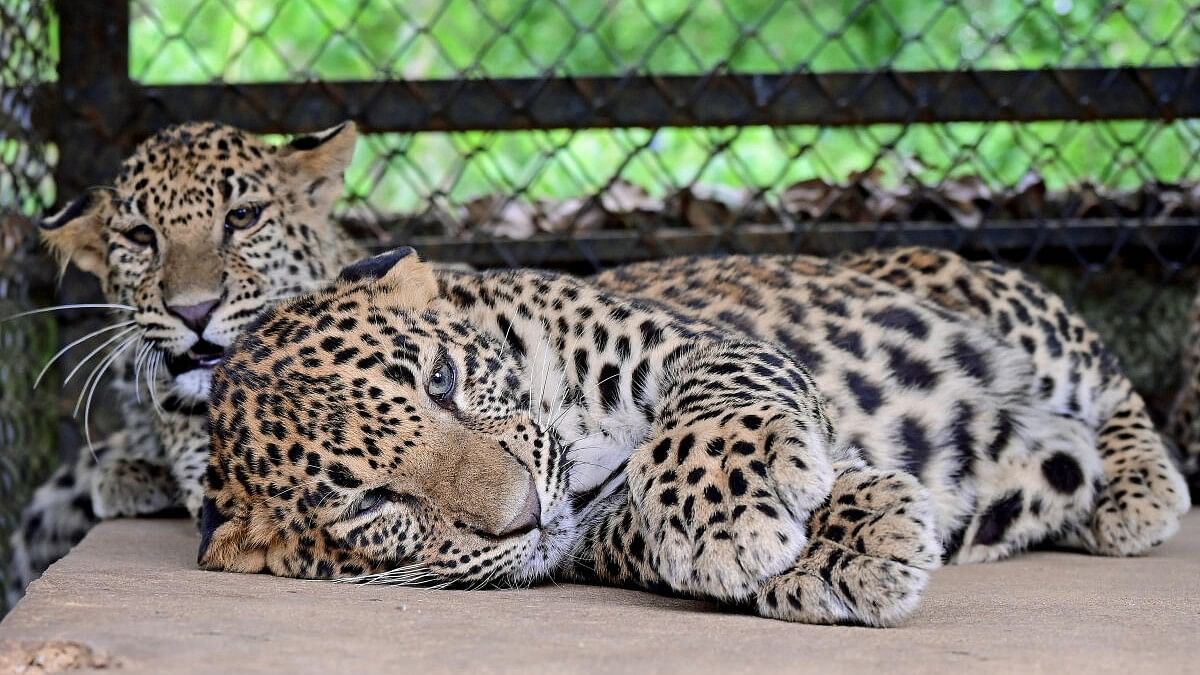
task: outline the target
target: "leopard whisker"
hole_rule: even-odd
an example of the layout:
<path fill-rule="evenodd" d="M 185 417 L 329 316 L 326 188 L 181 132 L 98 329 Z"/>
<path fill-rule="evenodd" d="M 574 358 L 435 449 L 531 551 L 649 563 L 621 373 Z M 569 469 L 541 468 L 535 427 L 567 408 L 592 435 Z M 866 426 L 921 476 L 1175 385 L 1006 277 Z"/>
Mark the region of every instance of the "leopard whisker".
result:
<path fill-rule="evenodd" d="M 418 564 L 409 568 L 398 568 L 392 571 L 371 575 L 365 575 L 359 578 L 364 580 L 359 582 L 366 585 L 392 585 L 415 586 L 442 578 L 423 564 Z"/>
<path fill-rule="evenodd" d="M 137 330 L 137 326 L 131 326 L 125 328 L 116 334 L 110 337 L 87 354 L 68 374 L 64 379 L 62 383 L 64 387 L 68 384 L 77 372 L 94 357 L 110 345 L 124 339 L 130 334 Z"/>
<path fill-rule="evenodd" d="M 403 581 L 418 578 L 426 573 L 424 566 L 419 568 L 401 571 L 402 570 L 393 570 L 387 572 L 335 580 L 336 583 L 352 583 L 365 585 L 369 585 L 385 583 L 389 581 Z"/>
<path fill-rule="evenodd" d="M 142 403 L 140 388 L 141 370 L 146 365 L 146 361 L 153 347 L 152 343 L 146 342 L 138 352 L 135 357 L 133 367 L 135 379 L 134 386 L 135 397 L 138 403 Z"/>
<path fill-rule="evenodd" d="M 482 577 L 475 583 L 467 589 L 470 592 L 478 591 L 485 587 L 491 579 L 500 568 L 498 567 L 493 567 L 493 569 Z"/>
<path fill-rule="evenodd" d="M 527 413 L 530 418 L 534 420 L 534 408 L 533 393 L 534 371 L 533 366 L 540 357 L 544 341 L 539 340 L 536 353 L 533 360 L 527 360 L 528 390 L 528 397 Z"/>
<path fill-rule="evenodd" d="M 35 390 L 39 385 L 42 380 L 54 363 L 74 347 L 93 337 L 97 336 L 103 333 L 127 327 L 134 324 L 135 320 L 129 320 L 95 330 L 73 341 L 61 349 L 49 359 L 36 378 L 33 387 Z"/>
<path fill-rule="evenodd" d="M 563 408 L 561 413 L 555 416 L 549 424 L 549 428 L 556 431 L 559 424 L 564 416 L 572 409 L 582 401 L 582 394 L 579 399 L 572 401 Z M 564 395 L 564 404 L 566 401 L 566 396 L 570 394 Z"/>
<path fill-rule="evenodd" d="M 93 380 L 84 409 L 83 424 L 85 435 L 89 449 L 94 455 L 94 447 L 90 432 L 90 413 L 92 401 L 96 391 L 105 374 L 120 355 L 131 346 L 136 343 L 139 337 L 135 335 L 123 343 L 110 354 L 102 364 Z"/>
<path fill-rule="evenodd" d="M 89 372 L 82 385 L 80 393 L 72 413 L 73 416 L 77 416 L 83 401 L 83 397 L 88 391 L 93 389 L 94 384 L 99 380 L 98 375 L 102 374 L 123 350 L 139 338 L 135 335 L 127 337 L 116 345 L 95 364 Z"/>
<path fill-rule="evenodd" d="M 572 405 L 577 405 L 581 403 L 592 403 L 585 392 L 581 389 L 579 399 L 575 401 Z M 597 383 L 596 389 L 598 390 L 601 386 L 614 378 L 618 377 L 622 374 L 619 371 Z M 550 423 L 550 429 L 555 429 L 560 419 L 556 419 Z M 569 406 L 567 410 L 571 409 Z"/>
<path fill-rule="evenodd" d="M 137 311 L 137 308 L 129 305 L 110 303 L 76 303 L 74 304 L 58 305 L 49 307 L 30 310 L 11 315 L 0 319 L 0 323 L 25 317 L 49 312 L 62 311 L 77 309 L 109 309 L 123 311 Z"/>
<path fill-rule="evenodd" d="M 413 563 L 413 564 L 390 569 L 387 571 L 333 579 L 332 583 L 359 583 L 367 580 L 418 569 L 424 569 L 426 566 L 422 563 Z"/>
<path fill-rule="evenodd" d="M 454 585 L 458 581 L 455 579 L 450 579 L 442 583 L 429 587 L 428 590 L 444 590 Z"/>
<path fill-rule="evenodd" d="M 147 386 L 153 407 L 161 420 L 165 412 L 157 396 L 157 387 L 160 370 L 165 360 L 165 353 L 159 352 L 153 356 L 152 369 L 147 378 Z"/>
<path fill-rule="evenodd" d="M 550 377 L 550 366 L 551 362 L 556 360 L 552 350 L 547 350 L 545 360 L 542 366 L 542 382 L 538 397 L 538 405 L 537 410 L 539 419 L 534 419 L 540 427 L 543 420 L 540 419 L 543 413 L 545 391 Z"/>

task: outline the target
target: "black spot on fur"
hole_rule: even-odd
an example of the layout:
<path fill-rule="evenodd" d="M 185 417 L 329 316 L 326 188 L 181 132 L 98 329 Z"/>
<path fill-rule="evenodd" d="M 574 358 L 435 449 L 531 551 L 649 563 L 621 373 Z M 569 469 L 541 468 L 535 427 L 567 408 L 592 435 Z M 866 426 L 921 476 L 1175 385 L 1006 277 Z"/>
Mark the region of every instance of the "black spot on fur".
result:
<path fill-rule="evenodd" d="M 973 540 L 973 544 L 987 546 L 996 544 L 1001 542 L 1010 526 L 1021 514 L 1023 507 L 1023 495 L 1020 490 L 1016 490 L 991 503 L 980 517 L 980 523 Z"/>
<path fill-rule="evenodd" d="M 970 376 L 986 384 L 990 383 L 992 376 L 986 357 L 963 337 L 959 335 L 954 341 L 950 349 L 950 357 L 957 366 Z"/>
<path fill-rule="evenodd" d="M 610 411 L 616 408 L 620 401 L 620 383 L 619 370 L 616 365 L 610 364 L 606 364 L 599 373 L 598 384 L 600 391 L 602 404 L 606 411 Z"/>
<path fill-rule="evenodd" d="M 903 386 L 924 389 L 930 389 L 937 385 L 938 378 L 932 367 L 927 361 L 913 356 L 899 346 L 892 345 L 885 347 L 889 360 L 889 366 Z"/>
<path fill-rule="evenodd" d="M 881 389 L 872 383 L 864 376 L 854 371 L 846 371 L 845 378 L 847 386 L 856 399 L 860 408 L 867 414 L 874 414 L 881 406 L 883 398 Z"/>
<path fill-rule="evenodd" d="M 1079 464 L 1074 458 L 1063 452 L 1057 452 L 1042 463 L 1042 473 L 1051 487 L 1063 494 L 1073 494 L 1083 482 L 1083 473 Z"/>
<path fill-rule="evenodd" d="M 924 339 L 928 334 L 928 325 L 909 309 L 898 307 L 891 307 L 867 316 L 869 320 L 878 325 L 887 328 L 901 330 L 918 339 Z"/>
<path fill-rule="evenodd" d="M 326 471 L 333 483 L 344 488 L 356 488 L 362 485 L 362 481 L 355 476 L 349 468 L 339 462 L 336 462 L 329 465 Z"/>
<path fill-rule="evenodd" d="M 907 472 L 919 477 L 932 452 L 933 448 L 924 425 L 914 417 L 904 416 L 901 421 L 898 434 L 900 443 L 905 449 L 904 465 Z"/>

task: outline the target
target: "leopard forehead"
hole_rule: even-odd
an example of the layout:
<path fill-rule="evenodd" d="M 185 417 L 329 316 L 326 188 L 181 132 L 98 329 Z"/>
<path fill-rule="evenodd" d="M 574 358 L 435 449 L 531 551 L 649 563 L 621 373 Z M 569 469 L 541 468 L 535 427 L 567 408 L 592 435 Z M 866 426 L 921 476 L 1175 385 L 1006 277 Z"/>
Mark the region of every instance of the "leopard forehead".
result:
<path fill-rule="evenodd" d="M 251 193 L 260 198 L 275 197 L 275 187 L 271 178 L 276 152 L 273 147 L 235 127 L 210 122 L 181 124 L 163 129 L 142 143 L 123 163 L 114 184 L 117 196 L 117 216 L 149 219 L 169 236 L 171 231 L 190 224 L 192 218 L 210 216 L 222 203 Z"/>

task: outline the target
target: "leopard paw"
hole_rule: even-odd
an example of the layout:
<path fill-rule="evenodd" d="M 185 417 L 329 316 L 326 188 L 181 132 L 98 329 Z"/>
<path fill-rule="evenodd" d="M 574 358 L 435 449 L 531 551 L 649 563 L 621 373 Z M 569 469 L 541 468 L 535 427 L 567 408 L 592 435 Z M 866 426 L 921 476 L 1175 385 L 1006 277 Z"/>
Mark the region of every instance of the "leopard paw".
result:
<path fill-rule="evenodd" d="M 101 463 L 92 479 L 91 492 L 92 508 L 98 518 L 105 519 L 145 515 L 162 511 L 176 505 L 178 498 L 178 490 L 167 466 L 141 459 L 124 457 L 117 457 Z"/>
<path fill-rule="evenodd" d="M 629 470 L 630 492 L 642 522 L 654 567 L 668 585 L 682 591 L 724 600 L 739 601 L 751 598 L 765 580 L 791 567 L 807 543 L 807 521 L 812 511 L 827 498 L 833 474 L 823 445 L 812 441 L 787 417 L 756 409 L 725 421 L 689 427 L 659 441 L 644 460 Z"/>
<path fill-rule="evenodd" d="M 859 462 L 853 462 L 841 467 L 828 504 L 814 513 L 810 523 L 811 541 L 793 568 L 767 581 L 757 595 L 757 608 L 763 616 L 807 623 L 855 623 L 874 626 L 894 625 L 908 617 L 917 607 L 931 571 L 940 565 L 941 553 L 930 496 L 914 477 L 903 472 L 873 470 Z"/>
<path fill-rule="evenodd" d="M 1152 464 L 1138 464 L 1119 470 L 1115 475 L 1107 477 L 1107 483 L 1100 493 L 1090 521 L 1076 535 L 1090 552 L 1101 555 L 1118 556 L 1140 555 L 1169 538 L 1178 530 L 1180 518 L 1190 507 L 1187 487 L 1176 469 L 1163 460 Z"/>
<path fill-rule="evenodd" d="M 825 624 L 856 624 L 874 626 L 889 626 L 897 624 L 908 618 L 916 610 L 929 579 L 929 571 L 890 560 L 857 553 L 818 542 L 794 568 L 767 581 L 759 591 L 756 600 L 757 612 L 764 617 L 804 623 Z"/>
<path fill-rule="evenodd" d="M 934 569 L 940 566 L 942 548 L 935 526 L 935 514 L 929 493 L 913 475 L 900 471 L 881 471 L 859 464 L 841 469 L 835 482 L 828 506 L 815 513 L 809 528 L 814 540 L 821 539 L 850 548 L 858 553 L 891 560 L 921 569 Z"/>

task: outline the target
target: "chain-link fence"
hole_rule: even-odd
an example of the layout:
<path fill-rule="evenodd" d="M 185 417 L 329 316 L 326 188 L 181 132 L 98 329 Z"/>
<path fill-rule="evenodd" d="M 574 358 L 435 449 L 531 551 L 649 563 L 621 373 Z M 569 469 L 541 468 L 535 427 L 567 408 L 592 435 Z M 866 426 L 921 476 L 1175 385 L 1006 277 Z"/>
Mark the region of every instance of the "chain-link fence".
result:
<path fill-rule="evenodd" d="M 54 321 L 39 317 L 4 322 L 4 318 L 33 308 L 36 302 L 50 300 L 43 291 L 54 274 L 35 258 L 32 218 L 53 202 L 53 149 L 33 130 L 32 109 L 39 85 L 53 75 L 50 10 L 41 2 L 12 1 L 0 4 L 0 559 L 6 568 L 10 553 L 8 534 L 18 525 L 19 515 L 36 485 L 49 474 L 59 460 L 56 445 L 57 416 L 51 389 L 32 390 L 39 368 L 53 352 L 57 341 Z M 0 589 L 6 588 L 5 569 L 0 566 Z M 0 615 L 4 610 L 4 596 L 0 591 Z"/>
<path fill-rule="evenodd" d="M 1138 383 L 1159 408 L 1172 391 L 1197 245 L 1200 210 L 1200 3 L 1195 0 L 600 0 L 96 0 L 57 3 L 54 15 L 38 0 L 13 0 L 1 46 L 23 53 L 5 73 L 17 87 L 5 95 L 4 153 L 21 152 L 39 168 L 1 195 L 22 214 L 104 182 L 132 145 L 166 123 L 214 118 L 266 135 L 312 131 L 354 118 L 365 131 L 337 214 L 355 234 L 378 246 L 413 243 L 428 257 L 488 265 L 554 266 L 585 273 L 630 260 L 686 253 L 802 251 L 827 255 L 874 245 L 923 243 L 1028 266 L 1081 307 L 1122 354 Z M 42 179 L 54 147 L 61 149 L 52 186 Z M 47 146 L 28 137 L 30 123 Z"/>

